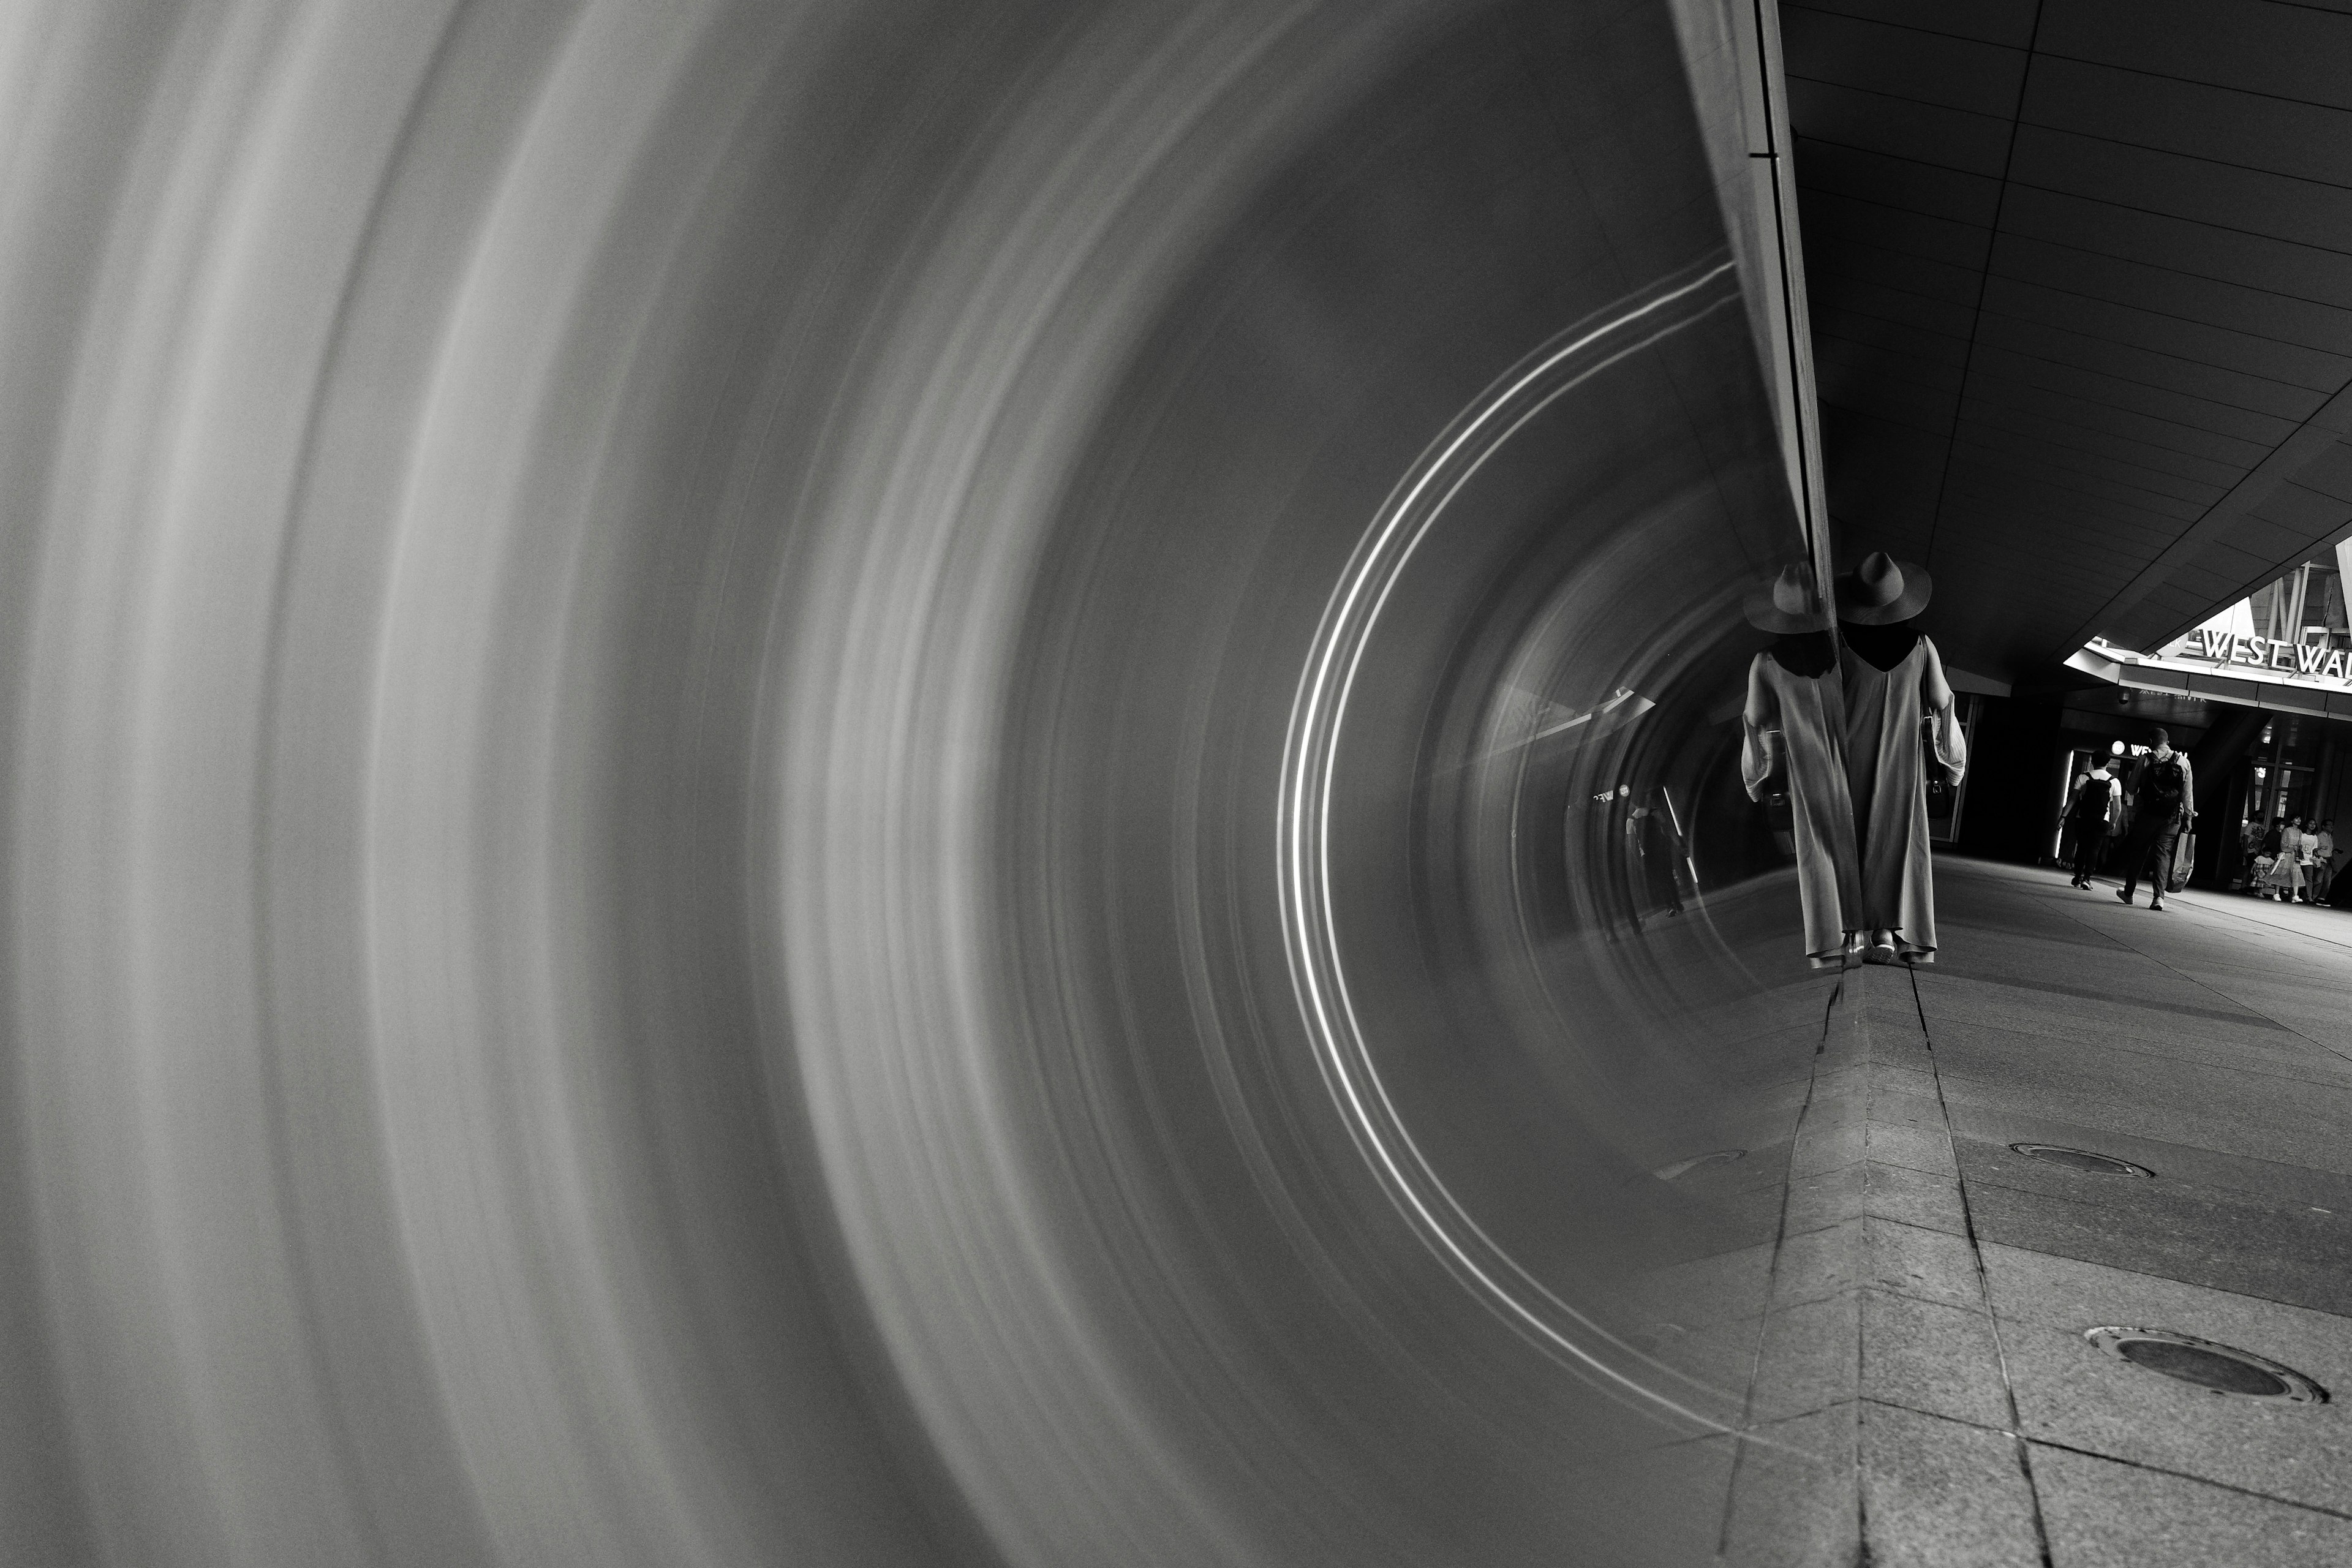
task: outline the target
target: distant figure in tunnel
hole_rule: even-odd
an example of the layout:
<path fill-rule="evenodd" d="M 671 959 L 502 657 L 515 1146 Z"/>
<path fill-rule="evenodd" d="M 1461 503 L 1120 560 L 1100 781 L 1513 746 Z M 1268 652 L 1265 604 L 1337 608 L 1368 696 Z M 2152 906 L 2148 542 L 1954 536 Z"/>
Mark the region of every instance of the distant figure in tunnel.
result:
<path fill-rule="evenodd" d="M 2072 887 L 2086 889 L 2120 809 L 2120 792 L 2112 774 L 2110 759 L 2102 758 L 2077 788 L 2065 826 L 2074 846 Z"/>
<path fill-rule="evenodd" d="M 1645 915 L 1662 909 L 1670 917 L 1684 913 L 1676 866 L 1685 851 L 1663 790 L 1653 790 L 1628 812 L 1625 826 L 1630 885 L 1633 890 L 1633 927 L 1641 931 Z"/>
<path fill-rule="evenodd" d="M 1858 951 L 1861 900 L 1854 826 L 1843 749 L 1846 721 L 1841 673 L 1828 616 L 1809 567 L 1801 564 L 1786 567 L 1769 586 L 1748 596 L 1743 609 L 1750 625 L 1780 636 L 1751 661 L 1743 721 L 1742 775 L 1750 800 L 1784 793 L 1790 801 L 1807 957 L 1815 966 L 1843 965 L 1850 951 Z"/>
<path fill-rule="evenodd" d="M 1932 963 L 1937 946 L 1922 731 L 1948 783 L 1959 783 L 1968 759 L 1954 698 L 1933 643 L 1910 624 L 1932 596 L 1932 580 L 1924 569 L 1875 552 L 1835 583 L 1846 712 L 1844 758 L 1860 858 L 1861 925 L 1869 931 L 1865 961 Z"/>
<path fill-rule="evenodd" d="M 2151 884 L 2151 911 L 2164 910 L 2164 893 L 2171 874 L 2173 852 L 2180 836 L 2193 823 L 2193 777 L 2188 758 L 2170 748 L 2168 731 L 2159 726 L 2151 732 L 2152 749 L 2138 759 L 2132 779 L 2128 805 L 2129 814 L 2119 867 L 2124 881 L 2116 896 L 2126 904 L 2132 904 L 2138 879 L 2145 873 Z"/>

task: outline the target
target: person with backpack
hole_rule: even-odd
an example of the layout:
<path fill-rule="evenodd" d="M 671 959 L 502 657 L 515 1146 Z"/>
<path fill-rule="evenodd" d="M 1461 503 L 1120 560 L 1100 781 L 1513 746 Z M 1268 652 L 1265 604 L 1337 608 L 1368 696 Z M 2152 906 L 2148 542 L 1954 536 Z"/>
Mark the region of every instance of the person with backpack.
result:
<path fill-rule="evenodd" d="M 2103 757 L 2078 786 L 2064 825 L 2074 846 L 2072 887 L 2086 889 L 2120 807 L 2121 793 L 2111 773 L 2111 763 Z"/>
<path fill-rule="evenodd" d="M 2168 731 L 2160 727 L 2154 730 L 2152 750 L 2140 759 L 2132 782 L 2130 816 L 2122 850 L 2121 871 L 2125 881 L 2116 897 L 2127 905 L 2133 903 L 2137 882 L 2144 871 L 2151 882 L 2151 911 L 2164 910 L 2164 893 L 2171 877 L 2174 849 L 2182 833 L 2194 822 L 2193 778 L 2189 759 L 2169 747 Z"/>

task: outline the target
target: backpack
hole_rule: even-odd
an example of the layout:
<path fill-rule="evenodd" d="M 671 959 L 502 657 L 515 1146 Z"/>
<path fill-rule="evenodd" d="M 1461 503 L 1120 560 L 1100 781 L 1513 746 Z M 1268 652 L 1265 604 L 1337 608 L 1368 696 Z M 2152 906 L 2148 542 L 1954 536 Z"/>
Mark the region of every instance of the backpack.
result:
<path fill-rule="evenodd" d="M 2186 783 L 2178 756 L 2169 761 L 2159 763 L 2151 758 L 2144 766 L 2138 784 L 2137 793 L 2143 808 L 2151 805 L 2168 813 L 2182 806 Z"/>

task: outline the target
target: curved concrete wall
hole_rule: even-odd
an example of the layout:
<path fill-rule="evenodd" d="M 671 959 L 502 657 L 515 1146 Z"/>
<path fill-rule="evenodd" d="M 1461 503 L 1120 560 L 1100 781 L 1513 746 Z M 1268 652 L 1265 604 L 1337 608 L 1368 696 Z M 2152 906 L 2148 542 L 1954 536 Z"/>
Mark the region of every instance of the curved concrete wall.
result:
<path fill-rule="evenodd" d="M 1734 883 L 1771 858 L 1724 787 L 1744 586 L 1802 549 L 1733 258 L 1667 7 L 463 4 L 184 7 L 77 2 L 26 8 L 0 45 L 11 174 L 0 223 L 9 882 L 5 1155 L 0 1173 L 0 1511 L 11 1561 L 164 1563 L 1482 1563 L 1673 1560 L 1683 1484 L 1738 1400 L 1686 1338 L 1756 1308 L 1736 1287 L 1753 1207 L 1676 1184 L 1689 1157 L 1771 1137 L 1726 1045 L 1804 1016 L 1791 889 Z M 1627 847 L 1623 807 L 1667 792 L 1712 900 L 1671 924 Z"/>

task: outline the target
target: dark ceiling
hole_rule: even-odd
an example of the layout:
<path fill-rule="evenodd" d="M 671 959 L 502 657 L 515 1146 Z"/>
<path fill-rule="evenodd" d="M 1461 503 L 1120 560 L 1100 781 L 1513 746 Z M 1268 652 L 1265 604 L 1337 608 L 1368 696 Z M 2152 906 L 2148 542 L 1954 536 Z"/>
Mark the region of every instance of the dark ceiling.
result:
<path fill-rule="evenodd" d="M 2095 633 L 2144 650 L 2201 619 L 2352 527 L 2352 0 L 2326 5 L 2269 0 L 1814 0 L 1780 8 L 1832 513 L 1843 560 L 1877 547 L 1928 564 L 1939 584 L 1928 622 L 1958 664 L 2004 678 L 2061 658 Z"/>

